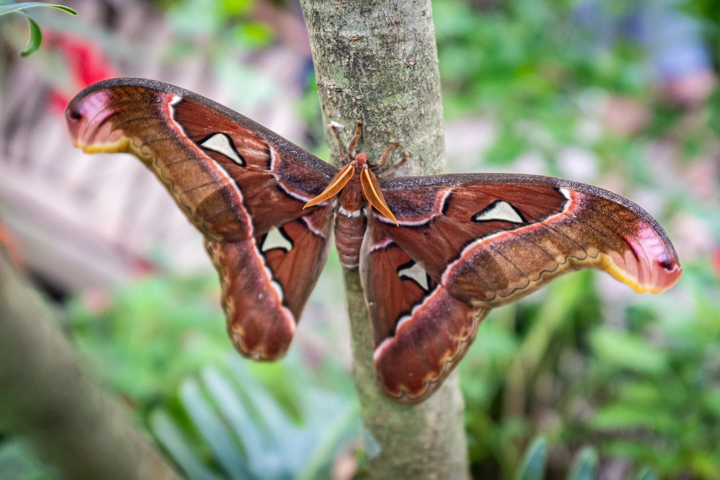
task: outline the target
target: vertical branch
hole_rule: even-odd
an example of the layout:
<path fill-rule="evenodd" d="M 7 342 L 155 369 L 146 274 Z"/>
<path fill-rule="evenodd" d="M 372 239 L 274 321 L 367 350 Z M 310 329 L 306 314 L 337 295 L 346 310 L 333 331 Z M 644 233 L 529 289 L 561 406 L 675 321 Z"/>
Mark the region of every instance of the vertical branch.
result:
<path fill-rule="evenodd" d="M 399 170 L 404 175 L 432 174 L 442 171 L 444 164 L 444 145 L 438 64 L 430 0 L 371 0 L 362 2 L 317 0 L 301 0 L 309 32 L 323 114 L 326 123 L 332 120 L 349 127 L 359 120 L 364 120 L 365 130 L 360 149 L 368 152 L 369 158 L 377 160 L 387 145 L 395 141 L 402 141 L 405 149 L 412 152 L 412 160 Z M 441 388 L 427 401 L 415 407 L 397 405 L 380 392 L 374 375 L 372 340 L 367 312 L 358 272 L 344 272 L 351 323 L 354 360 L 354 377 L 361 405 L 361 414 L 365 428 L 365 446 L 373 479 L 418 478 L 468 478 L 468 464 L 463 421 L 463 403 L 456 374 L 452 374 Z M 326 134 L 329 146 L 335 144 L 328 129 Z"/>

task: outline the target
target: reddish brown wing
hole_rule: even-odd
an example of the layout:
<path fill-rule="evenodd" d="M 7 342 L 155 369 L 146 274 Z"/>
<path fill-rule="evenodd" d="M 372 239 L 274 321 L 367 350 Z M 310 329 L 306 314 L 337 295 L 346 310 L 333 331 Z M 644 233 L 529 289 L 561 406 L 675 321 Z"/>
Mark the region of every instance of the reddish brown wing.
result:
<path fill-rule="evenodd" d="M 190 220 L 206 237 L 208 250 L 220 274 L 229 333 L 243 355 L 270 360 L 282 355 L 287 349 L 297 321 L 327 257 L 332 211 L 328 203 L 304 210 L 304 204 L 319 194 L 336 173 L 336 169 L 247 118 L 194 93 L 164 83 L 139 79 L 114 79 L 89 86 L 71 101 L 66 112 L 69 129 L 75 145 L 87 152 L 129 152 L 141 159 L 158 177 Z"/>
<path fill-rule="evenodd" d="M 493 307 L 508 303 L 539 288 L 565 272 L 588 268 L 602 269 L 639 292 L 659 293 L 674 285 L 681 275 L 681 268 L 673 246 L 658 223 L 638 206 L 626 199 L 596 187 L 554 178 L 527 175 L 479 174 L 395 179 L 383 183 L 386 200 L 399 221 L 399 227 L 379 216 L 375 217 L 389 236 L 429 273 L 431 277 L 458 298 L 478 306 Z"/>
<path fill-rule="evenodd" d="M 676 283 L 682 272 L 674 248 L 657 222 L 635 204 L 614 194 L 591 186 L 553 178 L 524 175 L 480 174 L 390 179 L 380 182 L 386 199 L 400 226 L 375 213 L 370 223 L 376 231 L 366 238 L 364 249 L 367 253 L 362 273 L 371 305 L 371 314 L 375 335 L 375 363 L 388 393 L 414 401 L 433 391 L 457 362 L 474 337 L 472 328 L 461 327 L 469 316 L 483 317 L 487 309 L 511 302 L 536 290 L 563 273 L 586 268 L 601 268 L 639 292 L 661 292 Z M 414 279 L 426 274 L 428 288 L 421 291 L 401 277 L 399 267 L 413 261 Z M 424 361 L 418 371 L 410 371 L 403 380 L 383 374 L 400 361 L 418 365 L 418 357 Z M 403 337 L 413 339 L 411 345 L 421 349 L 421 353 L 410 353 L 411 347 L 401 345 Z M 435 344 L 450 345 L 449 340 L 455 341 L 455 348 L 437 348 Z M 449 331 L 448 342 L 441 337 Z"/>
<path fill-rule="evenodd" d="M 251 120 L 201 96 L 174 86 L 149 80 L 120 78 L 97 83 L 80 92 L 69 104 L 66 113 L 69 128 L 74 144 L 88 153 L 105 152 L 127 152 L 135 154 L 156 174 L 188 217 L 207 238 L 213 241 L 237 241 L 264 234 L 272 228 L 304 215 L 303 205 L 322 191 L 336 173 L 336 169 Z"/>
<path fill-rule="evenodd" d="M 370 222 L 363 246 L 361 257 L 361 276 L 369 310 L 373 333 L 375 369 L 380 383 L 391 397 L 400 403 L 418 403 L 433 393 L 461 359 L 474 339 L 481 321 L 487 313 L 488 309 L 474 307 L 455 298 L 436 282 L 374 222 Z"/>
<path fill-rule="evenodd" d="M 219 273 L 222 287 L 222 304 L 226 314 L 228 334 L 239 353 L 257 360 L 274 360 L 283 356 L 290 344 L 297 322 L 323 268 L 329 252 L 328 233 L 333 223 L 328 210 L 318 210 L 313 213 L 282 225 L 259 237 L 232 243 L 222 243 L 206 241 L 206 247 Z"/>

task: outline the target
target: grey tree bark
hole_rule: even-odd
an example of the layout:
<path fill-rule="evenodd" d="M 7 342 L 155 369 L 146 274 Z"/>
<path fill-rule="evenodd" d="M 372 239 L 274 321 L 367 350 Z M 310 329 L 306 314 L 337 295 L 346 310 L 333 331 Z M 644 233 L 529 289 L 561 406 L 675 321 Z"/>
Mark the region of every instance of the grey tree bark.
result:
<path fill-rule="evenodd" d="M 386 146 L 395 141 L 402 141 L 405 149 L 412 153 L 412 159 L 398 171 L 403 175 L 433 174 L 443 170 L 445 159 L 440 86 L 436 45 L 430 0 L 381 0 L 355 1 L 301 0 L 309 33 L 324 122 L 335 121 L 345 125 L 349 136 L 357 120 L 363 120 L 365 128 L 359 150 L 366 150 L 371 160 L 377 160 Z M 412 407 L 395 404 L 381 393 L 376 382 L 373 367 L 371 335 L 366 307 L 358 272 L 344 272 L 351 323 L 355 378 L 365 430 L 365 447 L 372 479 L 469 479 L 466 443 L 463 425 L 463 403 L 456 374 L 452 374 L 441 389 L 425 403 Z M 337 163 L 339 159 L 331 132 L 327 129 L 326 138 Z"/>
<path fill-rule="evenodd" d="M 121 406 L 94 382 L 78 361 L 71 346 L 56 326 L 52 313 L 15 269 L 8 257 L 4 248 L 0 245 L 0 426 L 5 430 L 26 436 L 42 458 L 56 465 L 67 479 L 174 479 L 178 477 L 135 426 L 131 424 Z"/>

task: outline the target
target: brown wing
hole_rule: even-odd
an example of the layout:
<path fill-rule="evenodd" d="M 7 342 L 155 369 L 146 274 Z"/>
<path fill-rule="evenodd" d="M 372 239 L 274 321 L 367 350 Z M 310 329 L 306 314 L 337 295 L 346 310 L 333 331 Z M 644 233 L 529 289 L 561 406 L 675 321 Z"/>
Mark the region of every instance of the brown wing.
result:
<path fill-rule="evenodd" d="M 174 86 L 149 80 L 120 78 L 97 83 L 80 92 L 69 104 L 65 115 L 74 144 L 88 153 L 105 152 L 129 152 L 141 159 L 158 177 L 191 221 L 210 241 L 236 241 L 259 235 L 302 215 L 304 204 L 321 192 L 338 170 L 249 119 L 201 96 Z"/>
<path fill-rule="evenodd" d="M 399 225 L 379 214 L 372 212 L 363 246 L 361 272 L 373 328 L 375 366 L 381 383 L 390 396 L 403 403 L 421 402 L 438 387 L 462 357 L 474 339 L 480 322 L 491 308 L 507 303 L 536 290 L 563 273 L 584 268 L 600 268 L 641 292 L 661 292 L 676 283 L 682 273 L 678 258 L 662 228 L 638 206 L 623 198 L 595 187 L 547 177 L 487 174 L 483 175 L 453 175 L 385 180 L 380 183 L 387 202 Z"/>
<path fill-rule="evenodd" d="M 326 261 L 332 221 L 329 202 L 303 210 L 304 204 L 320 193 L 336 172 L 334 168 L 249 119 L 205 98 L 174 86 L 143 79 L 114 79 L 89 86 L 70 102 L 66 114 L 69 129 L 75 145 L 87 152 L 126 152 L 134 154 L 154 172 L 192 222 L 205 236 L 207 249 L 220 275 L 229 334 L 237 349 L 244 355 L 263 360 L 271 360 L 282 356 L 289 346 L 297 321 Z"/>
<path fill-rule="evenodd" d="M 638 206 L 626 199 L 596 187 L 554 178 L 526 175 L 480 174 L 394 179 L 381 183 L 386 200 L 399 222 L 398 226 L 378 215 L 374 218 L 393 240 L 437 282 L 457 298 L 480 307 L 493 307 L 508 303 L 536 290 L 563 273 L 586 268 L 602 269 L 639 292 L 658 293 L 674 285 L 681 276 L 681 268 L 673 246 L 658 223 Z"/>
<path fill-rule="evenodd" d="M 291 342 L 297 322 L 326 262 L 329 251 L 329 235 L 332 225 L 332 218 L 327 210 L 318 210 L 312 214 L 300 218 L 273 229 L 259 237 L 232 243 L 222 243 L 206 241 L 206 247 L 219 273 L 222 290 L 222 303 L 226 316 L 228 333 L 235 347 L 242 355 L 258 360 L 276 360 L 285 354 Z"/>
<path fill-rule="evenodd" d="M 487 313 L 487 309 L 474 307 L 454 297 L 438 284 L 374 222 L 370 222 L 363 246 L 362 260 L 360 269 L 372 326 L 374 347 L 374 363 L 379 382 L 392 398 L 401 403 L 419 403 L 435 391 L 464 355 L 475 337 L 478 326 Z"/>

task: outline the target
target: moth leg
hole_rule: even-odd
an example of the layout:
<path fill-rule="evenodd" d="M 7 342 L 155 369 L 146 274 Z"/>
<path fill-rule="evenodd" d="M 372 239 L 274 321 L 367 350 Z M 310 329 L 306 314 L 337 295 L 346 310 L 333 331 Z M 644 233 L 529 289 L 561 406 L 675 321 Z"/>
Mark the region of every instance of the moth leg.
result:
<path fill-rule="evenodd" d="M 363 121 L 358 120 L 356 124 L 355 134 L 354 135 L 349 142 L 347 147 L 349 158 L 354 159 L 356 152 L 356 148 L 359 141 L 362 135 L 362 131 Z"/>
<path fill-rule="evenodd" d="M 338 146 L 338 150 L 341 157 L 346 164 L 351 162 L 351 157 L 346 153 L 344 144 L 340 136 L 339 132 L 343 127 L 339 124 L 335 122 L 331 122 L 329 125 L 336 139 Z"/>
<path fill-rule="evenodd" d="M 380 172 L 375 176 L 379 177 L 386 177 L 408 161 L 411 156 L 410 152 L 405 152 L 405 156 L 401 160 L 395 164 L 388 167 L 381 172 Z"/>
<path fill-rule="evenodd" d="M 382 169 L 391 160 L 393 151 L 397 148 L 403 144 L 400 142 L 395 142 L 387 147 L 378 160 L 378 161 L 371 169 L 375 171 Z"/>

